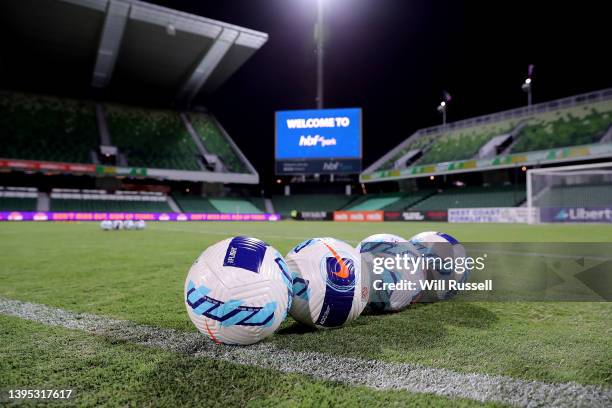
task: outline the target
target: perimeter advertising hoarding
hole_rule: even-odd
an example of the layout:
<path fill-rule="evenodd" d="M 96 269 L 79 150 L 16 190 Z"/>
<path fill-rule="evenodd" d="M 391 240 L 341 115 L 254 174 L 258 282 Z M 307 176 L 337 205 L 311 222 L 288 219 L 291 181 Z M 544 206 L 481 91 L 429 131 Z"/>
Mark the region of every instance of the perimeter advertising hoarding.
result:
<path fill-rule="evenodd" d="M 448 222 L 455 223 L 527 223 L 529 220 L 529 209 L 524 207 L 492 207 L 490 208 L 452 208 L 448 210 Z M 533 211 L 534 216 L 537 212 Z"/>
<path fill-rule="evenodd" d="M 384 212 L 379 210 L 374 211 L 334 211 L 333 216 L 333 220 L 339 222 L 363 222 L 376 221 L 374 222 L 384 221 Z"/>
<path fill-rule="evenodd" d="M 556 207 L 554 208 L 540 208 L 540 222 L 563 223 L 612 223 L 612 207 Z"/>
<path fill-rule="evenodd" d="M 280 220 L 280 214 L 230 214 L 208 213 L 157 213 L 109 212 L 41 212 L 7 211 L 9 212 L 0 212 L 0 221 L 10 221 L 14 222 L 23 221 L 92 221 L 115 220 L 133 220 L 156 221 L 276 221 Z"/>
<path fill-rule="evenodd" d="M 344 174 L 357 173 L 361 171 L 362 142 L 361 108 L 345 108 L 339 109 L 280 111 L 276 112 L 275 127 L 275 150 L 276 174 Z"/>
<path fill-rule="evenodd" d="M 442 210 L 430 211 L 425 211 L 408 210 L 404 211 L 384 211 L 384 221 L 447 221 L 447 211 Z"/>

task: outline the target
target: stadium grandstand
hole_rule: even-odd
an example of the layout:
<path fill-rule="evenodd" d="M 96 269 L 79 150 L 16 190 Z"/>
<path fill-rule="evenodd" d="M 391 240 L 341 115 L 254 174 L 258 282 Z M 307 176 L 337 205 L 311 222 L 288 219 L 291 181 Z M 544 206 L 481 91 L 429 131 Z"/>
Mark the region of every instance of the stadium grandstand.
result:
<path fill-rule="evenodd" d="M 212 93 L 268 41 L 265 33 L 135 0 L 52 0 L 36 7 L 29 1 L 7 0 L 0 17 L 3 34 L 36 48 L 47 67 L 30 76 L 32 67 L 38 65 L 16 48 L 6 47 L 2 52 L 7 56 L 0 67 L 0 128 L 1 206 L 2 210 L 69 212 L 89 211 L 112 212 L 159 212 L 264 213 L 264 201 L 239 197 L 224 185 L 257 185 L 260 176 L 211 111 L 193 101 Z M 151 99 L 147 107 L 140 102 Z"/>
<path fill-rule="evenodd" d="M 0 68 L 0 130 L 3 141 L 0 145 L 0 204 L 3 211 L 202 213 L 219 214 L 278 214 L 286 218 L 317 212 L 328 220 L 333 211 L 445 212 L 453 208 L 510 208 L 527 206 L 526 170 L 571 162 L 581 164 L 612 158 L 612 89 L 607 89 L 418 130 L 366 169 L 358 177 L 340 176 L 324 186 L 317 177 L 308 182 L 298 175 L 288 178 L 264 193 L 259 185 L 259 174 L 211 111 L 195 102 L 212 93 L 266 42 L 268 34 L 134 0 L 53 0 L 45 3 L 44 14 L 52 18 L 38 19 L 29 1 L 8 0 L 4 6 L 3 30 L 27 44 L 36 45 L 42 55 L 62 67 L 60 76 L 50 77 L 53 67 L 35 76 L 27 75 L 34 62 L 10 48 L 6 51 L 9 61 Z M 560 203 L 558 197 L 572 195 L 558 186 L 545 193 L 549 203 Z M 155 102 L 144 106 L 125 96 L 135 94 Z M 76 88 L 84 92 L 51 92 L 50 84 L 58 84 L 55 90 Z M 590 193 L 601 186 L 570 187 L 580 192 Z M 63 24 L 69 15 L 74 24 Z"/>
<path fill-rule="evenodd" d="M 612 156 L 612 88 L 600 91 L 547 102 L 527 107 L 492 114 L 419 130 L 363 171 L 360 178 L 364 182 L 405 179 L 418 177 L 503 168 L 605 158 Z"/>

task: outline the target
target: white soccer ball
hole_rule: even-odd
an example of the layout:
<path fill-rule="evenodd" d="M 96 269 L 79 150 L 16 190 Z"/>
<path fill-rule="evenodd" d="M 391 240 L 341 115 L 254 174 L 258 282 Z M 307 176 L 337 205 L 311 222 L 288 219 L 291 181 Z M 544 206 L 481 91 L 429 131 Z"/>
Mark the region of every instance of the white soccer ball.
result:
<path fill-rule="evenodd" d="M 326 328 L 339 327 L 357 318 L 362 312 L 368 301 L 368 284 L 362 278 L 359 253 L 345 242 L 332 238 L 312 238 L 294 247 L 285 258 L 293 279 L 293 303 L 290 309 L 290 313 L 293 318 L 302 323 L 319 328 Z"/>
<path fill-rule="evenodd" d="M 129 230 L 134 230 L 136 227 L 134 221 L 130 220 L 126 220 L 125 222 L 124 220 L 124 229 Z"/>
<path fill-rule="evenodd" d="M 119 230 L 123 229 L 123 221 L 121 220 L 116 220 L 112 221 L 112 229 L 115 230 Z"/>
<path fill-rule="evenodd" d="M 444 289 L 440 288 L 425 291 L 420 301 L 431 302 L 448 299 L 456 295 L 456 290 L 449 290 L 448 285 L 448 280 L 454 280 L 458 282 L 466 282 L 469 275 L 469 270 L 465 270 L 460 272 L 454 268 L 448 267 L 450 264 L 449 259 L 466 258 L 466 253 L 465 249 L 456 239 L 450 235 L 445 233 L 432 231 L 426 231 L 418 234 L 412 237 L 410 241 L 424 258 L 427 263 L 426 272 L 427 280 L 434 281 L 447 281 Z M 430 258 L 431 262 L 427 262 L 427 258 Z"/>
<path fill-rule="evenodd" d="M 190 318 L 199 331 L 203 333 L 216 343 L 245 345 L 255 343 L 271 335 L 286 317 L 292 298 L 292 280 L 284 260 L 278 251 L 264 242 L 254 238 L 240 236 L 226 239 L 207 248 L 196 260 L 189 271 L 185 284 L 185 303 Z"/>
<path fill-rule="evenodd" d="M 421 281 L 425 281 L 425 271 L 418 262 L 405 264 L 401 262 L 400 267 L 389 268 L 379 265 L 384 271 L 377 272 L 374 267 L 374 259 L 383 260 L 390 258 L 395 258 L 399 255 L 403 259 L 411 259 L 416 258 L 420 255 L 414 246 L 404 238 L 393 234 L 376 234 L 366 238 L 360 242 L 356 248 L 362 258 L 362 274 L 369 274 L 369 299 L 367 310 L 374 312 L 390 312 L 399 311 L 410 305 L 421 294 Z"/>
<path fill-rule="evenodd" d="M 146 228 L 146 224 L 144 220 L 137 220 L 135 223 L 136 229 L 138 230 L 142 230 Z"/>
<path fill-rule="evenodd" d="M 100 223 L 100 228 L 105 231 L 108 231 L 112 229 L 113 228 L 113 224 L 112 221 L 108 220 L 105 220 Z"/>

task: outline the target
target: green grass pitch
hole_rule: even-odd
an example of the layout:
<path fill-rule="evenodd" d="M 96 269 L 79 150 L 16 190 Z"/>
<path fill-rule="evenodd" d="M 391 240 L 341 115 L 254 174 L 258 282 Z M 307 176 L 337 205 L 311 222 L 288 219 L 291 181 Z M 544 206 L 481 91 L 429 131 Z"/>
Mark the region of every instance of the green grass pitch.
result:
<path fill-rule="evenodd" d="M 408 237 L 425 230 L 445 231 L 465 242 L 612 242 L 612 227 L 600 225 L 547 225 L 535 226 L 486 224 L 294 222 L 260 223 L 150 223 L 145 231 L 101 232 L 97 223 L 0 223 L 0 297 L 40 303 L 73 311 L 94 313 L 144 324 L 194 332 L 182 302 L 184 278 L 194 258 L 209 245 L 232 235 L 250 235 L 264 240 L 284 253 L 306 238 L 331 235 L 354 244 L 370 234 L 385 232 Z M 341 330 L 307 331 L 289 318 L 267 342 L 295 351 L 312 351 L 391 362 L 405 362 L 462 372 L 510 376 L 521 379 L 612 386 L 612 304 L 601 302 L 528 302 L 500 303 L 447 301 L 428 305 L 417 305 L 402 312 L 388 315 L 363 316 Z M 402 391 L 378 391 L 363 387 L 354 387 L 296 374 L 280 374 L 269 370 L 204 359 L 144 347 L 56 327 L 49 327 L 3 315 L 0 320 L 0 390 L 31 388 L 75 388 L 78 405 L 169 405 L 173 402 L 214 406 L 340 405 L 383 406 L 482 405 L 477 402 Z"/>

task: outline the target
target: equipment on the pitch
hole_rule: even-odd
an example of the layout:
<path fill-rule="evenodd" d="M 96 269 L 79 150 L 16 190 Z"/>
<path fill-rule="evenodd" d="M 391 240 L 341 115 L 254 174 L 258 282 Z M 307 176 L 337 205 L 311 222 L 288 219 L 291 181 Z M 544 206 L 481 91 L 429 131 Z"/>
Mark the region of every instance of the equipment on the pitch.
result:
<path fill-rule="evenodd" d="M 293 279 L 293 303 L 289 312 L 293 318 L 305 324 L 320 328 L 338 327 L 358 317 L 368 302 L 368 282 L 362 278 L 359 253 L 347 243 L 333 238 L 314 238 L 303 242 L 292 249 L 285 258 Z"/>
<path fill-rule="evenodd" d="M 362 274 L 369 274 L 370 292 L 367 310 L 374 312 L 389 312 L 402 310 L 411 304 L 421 293 L 421 281 L 425 280 L 424 269 L 418 263 L 406 263 L 407 268 L 394 267 L 390 268 L 384 267 L 374 268 L 374 260 L 383 261 L 388 258 L 405 257 L 414 258 L 420 255 L 414 246 L 407 240 L 399 236 L 391 234 L 376 234 L 366 238 L 359 243 L 356 249 L 361 254 L 362 264 Z M 382 272 L 375 269 L 383 269 Z"/>
<path fill-rule="evenodd" d="M 264 242 L 254 238 L 240 236 L 226 239 L 207 248 L 196 260 L 189 271 L 184 288 L 185 303 L 190 318 L 199 331 L 205 334 L 216 343 L 233 344 L 252 344 L 272 334 L 286 317 L 292 298 L 292 280 L 285 261 L 278 251 Z"/>
<path fill-rule="evenodd" d="M 457 258 L 466 258 L 466 253 L 465 248 L 451 235 L 440 232 L 429 231 L 422 232 L 412 237 L 410 241 L 424 258 L 426 278 L 431 281 L 454 280 L 458 282 L 466 282 L 469 275 L 469 269 L 464 269 L 459 272 L 459 269 L 448 265 L 455 265 Z M 457 291 L 448 289 L 448 284 L 444 288 L 434 289 L 424 291 L 419 301 L 424 302 L 431 302 L 448 299 L 456 295 Z"/>

